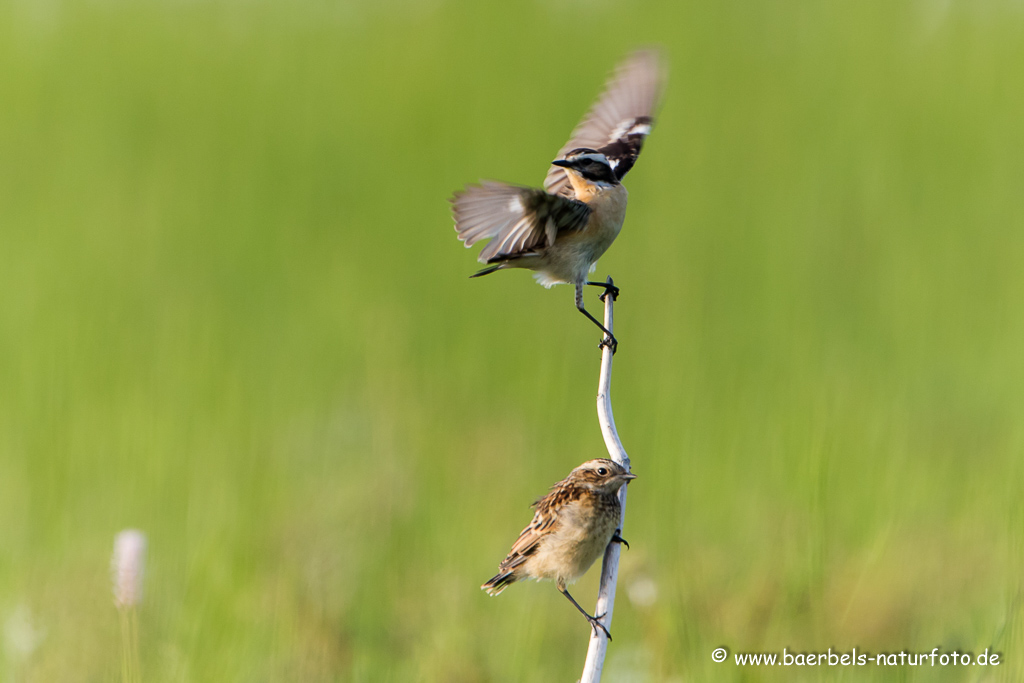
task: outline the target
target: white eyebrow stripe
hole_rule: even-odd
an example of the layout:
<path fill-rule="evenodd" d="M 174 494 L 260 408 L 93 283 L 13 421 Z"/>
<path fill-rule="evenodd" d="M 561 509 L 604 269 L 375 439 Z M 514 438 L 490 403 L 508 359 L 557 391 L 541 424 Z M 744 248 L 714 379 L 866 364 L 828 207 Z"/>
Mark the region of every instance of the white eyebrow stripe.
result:
<path fill-rule="evenodd" d="M 574 160 L 581 160 L 585 159 L 604 164 L 608 165 L 609 161 L 605 155 L 601 153 L 586 153 L 574 157 Z"/>

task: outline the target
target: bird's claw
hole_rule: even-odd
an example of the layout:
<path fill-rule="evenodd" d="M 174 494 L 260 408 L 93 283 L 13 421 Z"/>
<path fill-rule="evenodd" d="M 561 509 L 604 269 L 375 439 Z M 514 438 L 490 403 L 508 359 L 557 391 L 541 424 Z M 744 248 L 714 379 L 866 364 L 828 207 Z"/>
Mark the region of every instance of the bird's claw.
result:
<path fill-rule="evenodd" d="M 606 347 L 610 348 L 613 355 L 616 353 L 618 343 L 616 337 L 606 336 L 599 345 L 599 349 L 603 350 Z"/>
<path fill-rule="evenodd" d="M 616 542 L 626 546 L 627 550 L 630 548 L 629 543 L 623 538 L 621 536 L 617 530 L 613 536 L 611 540 L 612 542 Z"/>
<path fill-rule="evenodd" d="M 611 294 L 613 301 L 617 300 L 620 293 L 620 288 L 609 282 L 588 281 L 584 284 L 591 286 L 600 287 L 606 290 L 598 297 L 603 303 L 607 295 Z"/>
<path fill-rule="evenodd" d="M 602 283 L 605 288 L 605 292 L 599 295 L 599 301 L 605 302 L 607 296 L 610 294 L 612 298 L 612 301 L 616 301 L 620 293 L 619 287 L 612 285 Z"/>
<path fill-rule="evenodd" d="M 609 641 L 613 640 L 609 631 L 599 620 L 605 616 L 605 613 L 601 613 L 603 614 L 597 616 L 591 617 L 588 616 L 588 620 L 594 630 L 594 633 L 597 634 L 597 629 L 600 628 L 604 632 L 607 637 Z"/>

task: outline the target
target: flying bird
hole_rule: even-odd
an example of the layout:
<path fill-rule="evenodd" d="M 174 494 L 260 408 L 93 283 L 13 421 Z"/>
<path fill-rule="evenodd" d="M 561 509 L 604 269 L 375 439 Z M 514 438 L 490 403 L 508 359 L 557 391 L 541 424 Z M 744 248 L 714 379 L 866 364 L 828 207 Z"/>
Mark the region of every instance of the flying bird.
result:
<path fill-rule="evenodd" d="M 499 573 L 480 587 L 494 597 L 508 586 L 523 579 L 554 580 L 559 591 L 584 615 L 595 631 L 600 628 L 612 639 L 606 627 L 598 621 L 605 615 L 590 616 L 567 591 L 566 586 L 582 576 L 613 541 L 625 543 L 617 531 L 621 523 L 621 507 L 618 495 L 619 488 L 637 477 L 614 461 L 607 459 L 593 459 L 577 467 L 563 480 L 554 485 L 549 493 L 534 503 L 535 514 L 530 524 L 523 530 L 507 556 L 499 565 Z"/>
<path fill-rule="evenodd" d="M 508 268 L 523 268 L 535 271 L 535 279 L 546 288 L 562 283 L 575 285 L 575 303 L 577 308 L 606 334 L 601 345 L 617 349 L 617 340 L 583 305 L 583 285 L 602 286 L 614 299 L 619 289 L 605 283 L 588 281 L 588 275 L 619 233 L 624 220 L 628 193 L 620 182 L 634 164 L 653 125 L 653 114 L 659 103 L 664 81 L 664 70 L 659 52 L 651 48 L 633 53 L 618 66 L 601 95 L 552 162 L 542 189 L 491 181 L 471 185 L 451 198 L 457 236 L 468 248 L 481 240 L 490 239 L 477 258 L 488 266 L 470 277 L 477 277 Z"/>

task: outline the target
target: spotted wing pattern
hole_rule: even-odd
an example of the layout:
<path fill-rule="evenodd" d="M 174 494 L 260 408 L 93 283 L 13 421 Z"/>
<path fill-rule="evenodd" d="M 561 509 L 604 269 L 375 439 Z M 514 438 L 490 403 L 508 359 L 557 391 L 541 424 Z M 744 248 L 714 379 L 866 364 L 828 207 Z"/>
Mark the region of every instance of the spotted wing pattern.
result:
<path fill-rule="evenodd" d="M 621 63 L 609 81 L 603 94 L 573 132 L 570 139 L 559 151 L 557 158 L 563 158 L 567 152 L 579 148 L 590 148 L 603 152 L 608 159 L 618 179 L 622 179 L 632 167 L 653 124 L 653 114 L 658 105 L 663 87 L 664 75 L 660 54 L 654 48 L 636 52 Z M 563 168 L 551 166 L 543 185 L 549 193 L 572 197 L 574 193 Z"/>
<path fill-rule="evenodd" d="M 591 209 L 584 203 L 569 197 L 553 195 L 539 189 L 491 181 L 485 181 L 478 185 L 471 185 L 451 198 L 457 236 L 469 247 L 483 239 L 491 239 L 477 258 L 480 262 L 487 263 L 528 254 L 539 247 L 551 245 L 560 232 L 580 230 L 586 225 Z"/>

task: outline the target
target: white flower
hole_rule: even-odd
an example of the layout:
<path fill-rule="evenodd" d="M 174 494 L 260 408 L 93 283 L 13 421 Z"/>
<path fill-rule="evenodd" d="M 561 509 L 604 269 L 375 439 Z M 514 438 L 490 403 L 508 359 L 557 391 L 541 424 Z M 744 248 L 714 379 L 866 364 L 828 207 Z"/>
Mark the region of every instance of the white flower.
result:
<path fill-rule="evenodd" d="M 141 601 L 147 539 L 144 533 L 130 528 L 119 533 L 115 538 L 111 567 L 114 601 L 118 609 L 123 609 L 137 605 Z"/>

